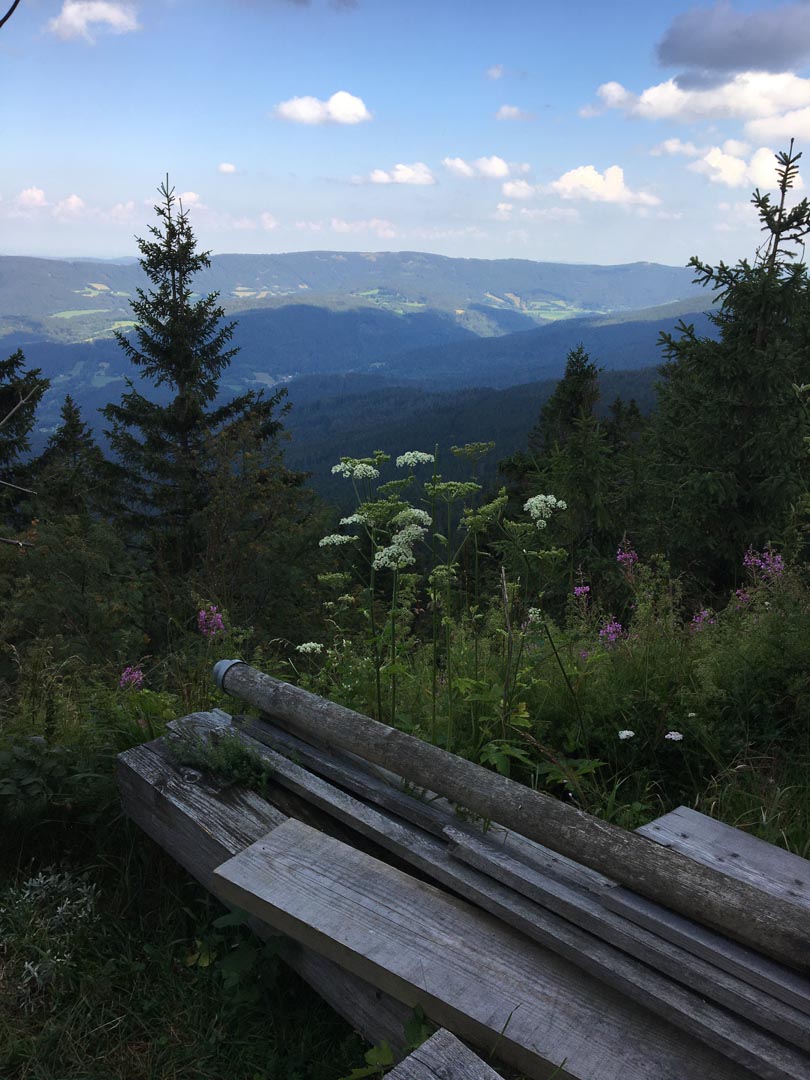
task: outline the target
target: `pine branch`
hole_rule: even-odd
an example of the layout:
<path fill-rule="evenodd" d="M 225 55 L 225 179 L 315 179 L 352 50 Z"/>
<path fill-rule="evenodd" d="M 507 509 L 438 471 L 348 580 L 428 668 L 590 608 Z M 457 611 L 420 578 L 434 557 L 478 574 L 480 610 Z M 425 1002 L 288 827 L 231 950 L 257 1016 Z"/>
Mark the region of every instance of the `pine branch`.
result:
<path fill-rule="evenodd" d="M 10 8 L 2 18 L 0 18 L 0 30 L 4 24 L 8 21 L 13 14 L 20 2 L 20 0 L 14 0 Z"/>

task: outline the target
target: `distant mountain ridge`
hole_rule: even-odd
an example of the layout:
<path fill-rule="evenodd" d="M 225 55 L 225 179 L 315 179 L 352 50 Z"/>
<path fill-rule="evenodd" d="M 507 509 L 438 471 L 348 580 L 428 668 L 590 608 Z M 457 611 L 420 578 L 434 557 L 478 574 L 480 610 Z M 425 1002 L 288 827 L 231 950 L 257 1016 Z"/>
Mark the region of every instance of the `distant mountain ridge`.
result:
<path fill-rule="evenodd" d="M 651 402 L 655 368 L 662 360 L 656 343 L 661 330 L 673 331 L 681 317 L 695 324 L 699 333 L 712 333 L 705 311 L 712 298 L 692 283 L 691 270 L 648 264 L 607 267 L 508 260 L 468 260 L 416 253 L 305 252 L 286 255 L 222 255 L 194 280 L 200 294 L 218 290 L 226 312 L 237 321 L 233 342 L 240 350 L 220 380 L 223 399 L 248 389 L 290 387 L 290 462 L 313 471 L 313 482 L 331 495 L 328 467 L 343 453 L 362 453 L 378 446 L 401 451 L 415 438 L 421 447 L 494 437 L 502 454 L 517 448 L 564 368 L 567 351 L 581 342 L 606 373 L 606 394 L 616 388 Z M 56 425 L 65 395 L 70 393 L 99 435 L 103 427 L 97 409 L 120 398 L 129 378 L 150 398 L 165 399 L 168 391 L 143 383 L 112 335 L 132 328 L 130 301 L 137 288 L 149 285 L 137 263 L 0 257 L 0 356 L 22 346 L 30 366 L 40 367 L 52 384 L 38 412 L 35 450 Z"/>
<path fill-rule="evenodd" d="M 199 274 L 194 283 L 200 294 L 217 291 L 227 312 L 272 308 L 302 301 L 332 310 L 362 309 L 382 310 L 402 317 L 441 312 L 460 329 L 482 336 L 494 336 L 569 317 L 629 311 L 699 295 L 689 269 L 646 263 L 606 266 L 538 262 L 514 259 L 490 260 L 453 258 L 418 252 L 345 252 L 315 251 L 283 254 L 213 256 L 210 269 Z M 0 255 L 0 342 L 7 336 L 21 342 L 39 340 L 74 342 L 105 336 L 131 325 L 130 303 L 137 288 L 148 284 L 138 263 L 83 260 L 59 260 Z"/>

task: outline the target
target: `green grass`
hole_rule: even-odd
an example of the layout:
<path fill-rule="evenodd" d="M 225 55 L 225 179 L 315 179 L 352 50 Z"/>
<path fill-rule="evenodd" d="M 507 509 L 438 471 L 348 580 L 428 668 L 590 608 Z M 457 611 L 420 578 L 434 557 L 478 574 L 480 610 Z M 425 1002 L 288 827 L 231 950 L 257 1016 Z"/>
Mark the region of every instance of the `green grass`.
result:
<path fill-rule="evenodd" d="M 0 1075 L 5 1080 L 278 1080 L 334 1080 L 362 1063 L 362 1041 L 276 955 L 242 928 L 213 926 L 224 910 L 134 826 L 120 819 L 83 828 L 75 822 L 39 823 L 14 852 L 6 850 L 0 887 Z"/>
<path fill-rule="evenodd" d="M 49 317 L 60 319 L 70 319 L 82 316 L 106 312 L 109 309 L 103 308 L 99 309 L 83 309 L 67 310 L 54 313 Z"/>

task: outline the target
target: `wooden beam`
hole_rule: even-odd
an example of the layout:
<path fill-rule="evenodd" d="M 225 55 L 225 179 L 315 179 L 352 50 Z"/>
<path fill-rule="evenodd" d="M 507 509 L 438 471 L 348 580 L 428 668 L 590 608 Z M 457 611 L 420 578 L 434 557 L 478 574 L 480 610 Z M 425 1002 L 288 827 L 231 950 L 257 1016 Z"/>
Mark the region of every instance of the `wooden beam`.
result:
<path fill-rule="evenodd" d="M 274 784 L 267 797 L 276 799 L 279 784 L 318 811 L 355 830 L 355 836 L 372 842 L 422 874 L 424 880 L 440 883 L 613 989 L 741 1065 L 767 1080 L 810 1080 L 810 1060 L 758 1029 L 773 1031 L 797 1045 L 810 1047 L 810 1037 L 804 1017 L 777 1001 L 601 908 L 595 896 L 580 896 L 580 875 L 570 875 L 568 861 L 554 864 L 575 888 L 547 879 L 541 862 L 523 868 L 547 887 L 540 892 L 541 906 L 517 892 L 493 879 L 499 872 L 503 853 L 535 852 L 537 846 L 525 840 L 514 846 L 512 835 L 495 842 L 472 829 L 456 835 L 460 822 L 445 828 L 454 840 L 480 842 L 487 859 L 484 874 L 453 858 L 444 843 L 414 827 L 357 799 L 237 730 L 232 733 L 271 767 Z M 731 1015 L 703 998 L 711 997 L 732 1009 Z"/>
<path fill-rule="evenodd" d="M 491 819 L 581 863 L 690 918 L 803 971 L 810 971 L 810 917 L 788 898 L 765 896 L 759 889 L 656 844 L 641 835 L 621 829 L 554 798 L 528 788 L 433 745 L 267 675 L 244 663 L 234 662 L 223 673 L 221 683 L 225 691 L 262 710 L 283 727 L 356 754 L 404 776 L 417 785 L 438 792 L 483 817 Z"/>
<path fill-rule="evenodd" d="M 222 861 L 234 855 L 286 818 L 256 794 L 232 789 L 219 790 L 194 771 L 177 767 L 168 755 L 161 739 L 129 750 L 118 758 L 117 774 L 125 812 L 196 879 L 223 902 L 212 872 Z M 398 1054 L 405 1047 L 405 1026 L 411 1015 L 411 1010 L 327 959 L 291 940 L 284 948 L 282 960 L 298 973 L 325 1001 L 371 1044 L 387 1041 Z M 262 939 L 279 933 L 273 927 L 254 919 L 250 926 Z"/>
<path fill-rule="evenodd" d="M 487 1053 L 497 1046 L 497 1057 L 537 1080 L 545 1080 L 556 1067 L 560 1079 L 597 1080 L 619 1075 L 624 1080 L 707 1080 L 749 1079 L 753 1074 L 683 1035 L 606 987 L 599 987 L 585 974 L 474 907 L 291 819 L 216 870 L 226 899 L 271 924 L 408 1005 L 420 1005 L 429 1017 Z"/>
<path fill-rule="evenodd" d="M 497 1073 L 447 1030 L 441 1029 L 414 1050 L 398 1065 L 386 1075 L 386 1080 L 503 1080 Z"/>

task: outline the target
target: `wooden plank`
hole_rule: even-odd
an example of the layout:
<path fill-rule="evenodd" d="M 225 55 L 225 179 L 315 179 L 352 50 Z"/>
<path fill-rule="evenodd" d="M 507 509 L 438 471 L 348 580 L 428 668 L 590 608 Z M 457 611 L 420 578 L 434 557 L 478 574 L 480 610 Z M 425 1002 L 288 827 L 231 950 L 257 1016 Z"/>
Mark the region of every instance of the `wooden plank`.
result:
<path fill-rule="evenodd" d="M 789 1005 L 762 992 L 624 918 L 602 908 L 598 898 L 540 874 L 505 847 L 496 845 L 470 831 L 447 827 L 451 854 L 615 947 L 623 958 L 615 967 L 621 973 L 626 954 L 653 966 L 655 973 L 644 967 L 647 977 L 632 967 L 627 971 L 624 992 L 640 1001 L 645 1000 L 629 985 L 633 982 L 640 991 L 647 984 L 649 996 L 648 1006 L 749 1067 L 759 1075 L 781 1075 L 794 1078 L 810 1076 L 810 1058 L 805 1053 L 785 1049 L 785 1043 L 757 1031 L 760 1026 L 784 1038 L 793 1047 L 810 1051 L 810 1030 L 805 1016 Z M 710 998 L 750 1021 L 739 1020 L 701 1000 L 700 994 Z M 693 991 L 688 996 L 678 992 L 662 975 L 686 984 Z M 597 957 L 583 953 L 583 963 L 593 963 Z"/>
<path fill-rule="evenodd" d="M 225 669 L 221 682 L 225 690 L 267 713 L 282 726 L 360 755 L 373 763 L 399 773 L 421 787 L 437 791 L 482 817 L 494 820 L 629 887 L 635 891 L 803 971 L 810 971 L 810 915 L 786 897 L 766 897 L 756 888 L 633 833 L 596 818 L 553 797 L 537 792 L 430 744 L 264 674 L 246 664 L 237 661 Z"/>
<path fill-rule="evenodd" d="M 316 747 L 274 725 L 266 718 L 258 719 L 235 717 L 234 722 L 238 729 L 310 771 L 371 802 L 395 813 L 397 817 L 417 825 L 433 835 L 442 836 L 445 826 L 460 826 L 463 819 L 448 800 L 431 792 L 408 794 L 402 787 L 408 783 L 403 778 L 387 770 L 374 770 L 358 757 L 328 748 Z M 598 893 L 615 884 L 612 880 L 538 843 L 505 828 L 498 822 L 489 822 L 478 830 L 491 841 L 506 844 L 537 869 L 564 883 Z M 480 827 L 468 822 L 465 827 L 475 829 Z"/>
<path fill-rule="evenodd" d="M 441 1028 L 386 1075 L 386 1080 L 502 1080 L 497 1073 L 447 1030 Z"/>
<path fill-rule="evenodd" d="M 207 889 L 222 900 L 212 872 L 223 860 L 235 855 L 285 818 L 254 794 L 230 789 L 218 792 L 191 770 L 177 769 L 169 758 L 161 739 L 129 750 L 118 758 L 118 777 L 124 809 L 132 819 Z M 283 960 L 317 991 L 324 1000 L 371 1044 L 387 1041 L 398 1054 L 405 1045 L 404 1029 L 412 1011 L 319 954 L 290 941 L 284 948 Z M 279 933 L 275 929 L 253 918 L 250 926 L 262 939 Z"/>
<path fill-rule="evenodd" d="M 607 908 L 647 929 L 660 938 L 675 944 L 697 957 L 701 957 L 718 968 L 786 1003 L 805 1015 L 810 1017 L 810 980 L 787 968 L 693 922 L 620 886 L 605 890 L 601 897 L 602 904 Z M 806 1029 L 810 1032 L 810 1021 L 805 1020 Z M 755 1015 L 744 1013 L 755 1021 Z"/>
<path fill-rule="evenodd" d="M 411 1006 L 420 1005 L 432 1019 L 487 1052 L 497 1043 L 498 1057 L 533 1077 L 546 1079 L 551 1069 L 565 1064 L 558 1076 L 592 1080 L 696 1080 L 749 1077 L 753 1075 L 605 988 L 599 987 L 584 973 L 466 903 L 291 819 L 216 870 L 226 898 Z"/>
<path fill-rule="evenodd" d="M 635 831 L 704 865 L 717 868 L 730 877 L 749 884 L 777 899 L 785 898 L 810 914 L 810 861 L 685 806 L 682 806 Z"/>
<path fill-rule="evenodd" d="M 385 849 L 432 879 L 454 890 L 613 988 L 738 1062 L 764 1076 L 794 1079 L 806 1065 L 774 1040 L 704 1001 L 699 993 L 719 1001 L 757 1024 L 810 1050 L 810 1035 L 804 1020 L 793 1009 L 732 978 L 618 917 L 608 915 L 593 896 L 580 901 L 581 874 L 569 874 L 566 861 L 559 879 L 548 879 L 545 891 L 532 893 L 551 912 L 492 881 L 491 857 L 505 855 L 542 884 L 546 867 L 542 862 L 523 863 L 525 853 L 534 858 L 537 846 L 514 835 L 493 838 L 457 821 L 445 831 L 455 845 L 480 841 L 485 862 L 478 867 L 486 873 L 477 873 L 452 858 L 442 843 L 385 812 L 374 809 L 248 736 L 243 730 L 233 734 L 270 766 L 275 781 Z M 652 962 L 672 978 L 649 969 Z M 521 890 L 519 876 L 507 883 Z M 688 985 L 689 989 L 672 984 L 671 978 Z M 604 934 L 611 944 L 598 940 Z"/>

